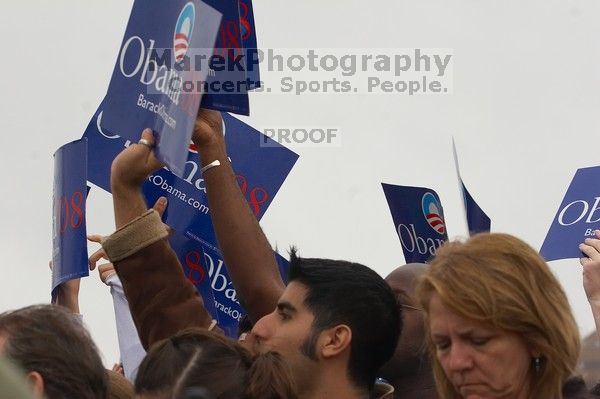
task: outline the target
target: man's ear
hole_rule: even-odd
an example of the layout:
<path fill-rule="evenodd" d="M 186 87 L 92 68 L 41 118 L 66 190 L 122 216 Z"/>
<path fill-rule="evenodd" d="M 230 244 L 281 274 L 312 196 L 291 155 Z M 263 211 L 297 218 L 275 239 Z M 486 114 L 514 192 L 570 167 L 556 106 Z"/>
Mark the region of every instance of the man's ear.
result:
<path fill-rule="evenodd" d="M 34 394 L 36 398 L 44 398 L 44 381 L 42 375 L 36 371 L 32 371 L 27 374 L 27 380 L 32 389 Z"/>
<path fill-rule="evenodd" d="M 352 331 L 349 326 L 342 324 L 322 331 L 322 332 L 319 338 L 318 348 L 320 348 L 320 353 L 323 358 L 329 358 L 337 356 L 351 346 L 352 335 Z"/>

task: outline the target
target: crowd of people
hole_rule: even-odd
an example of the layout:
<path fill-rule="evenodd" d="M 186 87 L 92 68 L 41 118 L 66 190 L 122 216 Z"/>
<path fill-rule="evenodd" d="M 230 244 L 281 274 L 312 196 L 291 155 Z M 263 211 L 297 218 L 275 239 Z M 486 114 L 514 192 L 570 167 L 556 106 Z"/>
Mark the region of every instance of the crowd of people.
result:
<path fill-rule="evenodd" d="M 55 305 L 37 305 L 0 313 L 0 398 L 278 399 L 363 399 L 367 398 L 472 399 L 548 399 L 600 397 L 599 389 L 586 386 L 574 372 L 580 350 L 579 333 L 563 288 L 539 254 L 520 239 L 507 234 L 487 233 L 443 244 L 429 264 L 409 264 L 398 268 L 384 279 L 367 266 L 349 261 L 302 257 L 294 247 L 290 251 L 289 283 L 283 283 L 271 246 L 245 200 L 227 156 L 219 112 L 200 110 L 192 137 L 204 166 L 219 160 L 221 164 L 205 169 L 204 176 L 213 224 L 228 271 L 247 314 L 237 340 L 226 337 L 185 274 L 168 241 L 169 230 L 160 217 L 168 205 L 163 197 L 149 210 L 140 189 L 145 178 L 162 166 L 153 153 L 154 136 L 149 129 L 143 130 L 140 142 L 125 149 L 112 162 L 111 175 L 116 231 L 107 237 L 90 236 L 103 247 L 89 258 L 92 270 L 103 257 L 110 261 L 98 267 L 101 279 L 109 287 L 113 296 L 122 363 L 107 371 L 78 313 L 78 280 L 62 284 Z M 600 230 L 581 244 L 584 287 L 600 332 Z"/>

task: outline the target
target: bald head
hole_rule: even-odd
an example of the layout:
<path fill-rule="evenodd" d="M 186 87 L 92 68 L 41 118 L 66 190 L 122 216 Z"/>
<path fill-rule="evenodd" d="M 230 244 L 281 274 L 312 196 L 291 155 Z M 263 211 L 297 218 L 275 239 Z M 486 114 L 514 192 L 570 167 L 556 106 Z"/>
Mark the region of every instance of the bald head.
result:
<path fill-rule="evenodd" d="M 424 274 L 427 269 L 427 264 L 421 263 L 411 263 L 401 266 L 392 271 L 385 279 L 386 281 L 395 292 L 401 291 L 407 294 L 414 303 L 415 300 L 414 295 L 419 277 Z"/>
<path fill-rule="evenodd" d="M 398 311 L 402 313 L 404 325 L 396 350 L 392 358 L 380 371 L 380 375 L 391 383 L 397 391 L 404 391 L 407 387 L 405 386 L 407 381 L 415 381 L 413 393 L 419 393 L 419 389 L 434 390 L 434 386 L 429 359 L 425 343 L 425 333 L 423 312 L 418 310 L 419 306 L 415 297 L 415 293 L 419 278 L 427 271 L 428 265 L 420 263 L 411 263 L 394 269 L 385 279 L 392 289 L 398 301 Z M 418 380 L 421 384 L 416 384 Z"/>

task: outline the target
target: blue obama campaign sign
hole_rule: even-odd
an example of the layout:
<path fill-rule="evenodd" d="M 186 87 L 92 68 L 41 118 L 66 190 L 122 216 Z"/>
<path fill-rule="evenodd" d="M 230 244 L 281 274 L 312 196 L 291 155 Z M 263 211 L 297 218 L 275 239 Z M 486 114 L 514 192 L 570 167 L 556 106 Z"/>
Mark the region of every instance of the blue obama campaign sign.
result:
<path fill-rule="evenodd" d="M 442 206 L 437 193 L 428 188 L 400 186 L 382 183 L 383 190 L 391 212 L 395 228 L 401 243 L 406 263 L 418 262 L 422 263 L 431 260 L 438 247 L 448 240 Z"/>
<path fill-rule="evenodd" d="M 199 90 L 188 90 L 191 83 L 204 81 L 209 71 L 206 62 L 201 69 L 198 64 L 192 68 L 188 67 L 190 57 L 207 59 L 211 56 L 221 19 L 220 13 L 200 0 L 172 0 L 167 2 L 159 0 L 135 0 L 104 103 L 103 127 L 127 139 L 136 141 L 144 128 L 151 128 L 157 135 L 157 157 L 177 175 L 182 175 L 187 152 L 202 94 Z"/>
<path fill-rule="evenodd" d="M 56 288 L 61 284 L 69 280 L 89 275 L 87 260 L 88 259 L 86 233 L 85 213 L 87 190 L 87 139 L 83 138 L 64 145 L 57 150 L 54 155 L 53 211 L 52 224 L 52 243 L 53 247 L 52 258 L 52 277 L 51 294 L 54 301 L 56 295 Z"/>
<path fill-rule="evenodd" d="M 240 23 L 243 46 L 245 51 L 246 68 L 246 72 L 248 84 L 248 90 L 255 89 L 261 87 L 259 68 L 259 57 L 255 24 L 253 8 L 251 0 L 239 0 L 240 18 Z"/>
<path fill-rule="evenodd" d="M 585 256 L 578 248 L 579 244 L 583 242 L 586 237 L 594 237 L 594 230 L 600 229 L 600 166 L 578 169 L 571 182 L 542 245 L 540 253 L 547 261 L 562 259 L 577 258 Z"/>
<path fill-rule="evenodd" d="M 249 106 L 248 89 L 250 82 L 247 76 L 248 60 L 244 49 L 243 28 L 248 25 L 241 15 L 238 0 L 204 0 L 211 6 L 223 14 L 219 28 L 212 56 L 206 61 L 193 58 L 191 66 L 193 68 L 206 62 L 209 68 L 209 72 L 204 87 L 204 94 L 200 107 L 245 115 L 249 115 Z"/>
<path fill-rule="evenodd" d="M 465 186 L 460 171 L 455 143 L 453 139 L 452 143 L 455 165 L 460 189 L 462 194 L 465 213 L 468 229 L 470 235 L 482 232 L 489 232 L 491 228 L 491 220 L 483 210 L 479 206 Z"/>

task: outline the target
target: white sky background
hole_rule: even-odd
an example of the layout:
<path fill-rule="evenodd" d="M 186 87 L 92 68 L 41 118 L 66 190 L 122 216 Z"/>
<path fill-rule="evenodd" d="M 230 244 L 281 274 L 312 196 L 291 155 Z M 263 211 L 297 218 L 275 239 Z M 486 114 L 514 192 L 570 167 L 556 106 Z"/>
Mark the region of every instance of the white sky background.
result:
<path fill-rule="evenodd" d="M 297 244 L 301 255 L 347 259 L 365 263 L 384 275 L 405 262 L 380 183 L 432 187 L 441 196 L 450 237 L 466 235 L 452 156 L 451 135 L 456 139 L 462 175 L 470 192 L 492 219 L 492 230 L 512 233 L 539 249 L 576 168 L 598 165 L 598 101 L 600 94 L 600 4 L 596 1 L 378 1 L 287 1 L 261 0 L 254 4 L 260 48 L 453 48 L 453 94 L 412 96 L 388 94 L 251 95 L 251 117 L 243 119 L 256 128 L 312 126 L 337 127 L 342 132 L 342 146 L 335 148 L 298 148 L 299 160 L 261 223 L 273 245 L 284 248 Z M 49 300 L 50 273 L 46 264 L 51 256 L 51 211 L 53 152 L 64 143 L 79 138 L 107 89 L 131 7 L 132 1 L 57 1 L 3 2 L 0 18 L 0 34 L 4 44 L 0 67 L 0 118 L 3 128 L 0 145 L 3 160 L 0 238 L 3 260 L 0 284 L 0 311 Z M 80 300 L 85 319 L 108 364 L 119 360 L 112 304 L 109 292 L 95 274 L 82 282 Z M 593 331 L 593 322 L 581 285 L 581 268 L 575 259 L 550 264 L 567 291 L 582 333 Z M 111 197 L 95 189 L 88 199 L 88 232 L 107 234 L 113 230 Z M 269 72 L 262 71 L 263 80 L 269 81 Z"/>

